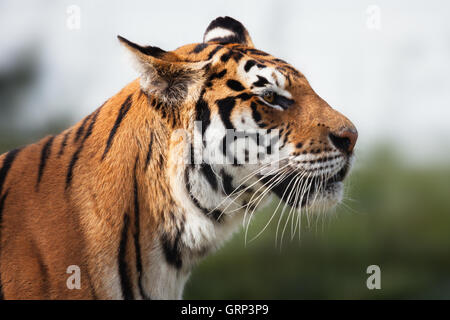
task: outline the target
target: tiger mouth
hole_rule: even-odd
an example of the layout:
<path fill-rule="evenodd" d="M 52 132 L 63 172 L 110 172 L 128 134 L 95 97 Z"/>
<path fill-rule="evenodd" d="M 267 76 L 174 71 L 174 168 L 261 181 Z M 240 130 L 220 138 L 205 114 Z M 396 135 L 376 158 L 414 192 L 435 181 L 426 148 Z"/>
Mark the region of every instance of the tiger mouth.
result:
<path fill-rule="evenodd" d="M 273 186 L 271 190 L 282 200 L 295 208 L 307 206 L 312 199 L 317 197 L 318 194 L 332 193 L 336 193 L 338 189 L 342 188 L 342 182 L 347 176 L 350 166 L 349 161 L 346 161 L 340 170 L 332 176 L 325 180 L 321 175 L 321 172 L 317 170 L 317 174 L 309 178 L 304 179 L 298 183 L 294 181 L 297 178 L 299 171 L 294 169 L 280 182 Z M 306 188 L 301 191 L 302 195 L 299 201 L 299 197 L 289 197 L 288 195 L 291 193 L 289 189 L 296 188 L 301 188 L 306 185 Z M 262 177 L 261 178 L 263 183 L 269 184 L 272 179 L 273 182 L 274 175 L 267 175 Z"/>

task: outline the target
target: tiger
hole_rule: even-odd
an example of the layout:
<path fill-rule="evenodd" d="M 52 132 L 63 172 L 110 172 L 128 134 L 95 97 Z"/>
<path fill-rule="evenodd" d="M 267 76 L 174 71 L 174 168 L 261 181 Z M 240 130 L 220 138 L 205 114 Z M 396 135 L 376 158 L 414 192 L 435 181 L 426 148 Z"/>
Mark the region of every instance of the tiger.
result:
<path fill-rule="evenodd" d="M 261 196 L 276 196 L 295 211 L 319 205 L 330 208 L 342 200 L 343 184 L 351 165 L 358 133 L 352 122 L 325 102 L 311 87 L 305 76 L 288 63 L 256 48 L 243 24 L 230 17 L 218 17 L 209 24 L 203 36 L 203 42 L 185 45 L 169 52 L 155 46 L 141 46 L 118 35 L 119 41 L 133 60 L 139 76 L 84 119 L 57 135 L 46 137 L 36 143 L 15 149 L 0 156 L 0 299 L 182 299 L 184 287 L 193 268 L 205 257 L 220 248 L 256 210 L 267 205 Z M 236 161 L 240 151 L 246 159 L 258 152 L 265 161 Z M 276 142 L 251 134 L 277 132 Z M 229 141 L 225 140 L 229 132 L 237 134 Z M 248 136 L 240 137 L 237 132 L 249 132 Z"/>

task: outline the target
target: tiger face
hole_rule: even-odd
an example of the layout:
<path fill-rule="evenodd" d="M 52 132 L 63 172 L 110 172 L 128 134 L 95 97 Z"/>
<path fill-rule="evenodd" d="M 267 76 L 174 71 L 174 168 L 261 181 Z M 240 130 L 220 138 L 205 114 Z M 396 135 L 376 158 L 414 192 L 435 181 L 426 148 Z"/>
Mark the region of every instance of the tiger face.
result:
<path fill-rule="evenodd" d="M 224 77 L 217 80 L 213 90 L 204 92 L 204 99 L 216 102 L 212 112 L 212 122 L 217 117 L 217 127 L 208 132 L 208 124 L 202 123 L 207 127 L 205 131 L 206 147 L 215 148 L 206 154 L 228 154 L 234 150 L 231 168 L 237 177 L 245 177 L 253 171 L 265 187 L 269 188 L 281 198 L 296 207 L 310 205 L 314 202 L 329 207 L 342 199 L 342 182 L 348 171 L 357 137 L 357 131 L 350 121 L 332 108 L 315 93 L 304 76 L 288 64 L 265 53 L 239 45 L 230 46 L 231 53 L 224 53 L 220 58 L 220 72 L 225 73 Z M 238 133 L 243 132 L 258 132 L 264 148 L 262 148 L 263 157 L 252 163 L 248 158 L 261 150 L 255 141 L 248 141 L 248 150 L 244 147 L 246 143 L 239 143 L 239 138 L 247 138 L 247 136 L 237 134 L 236 145 L 225 149 L 224 129 Z M 288 197 L 289 191 L 303 188 L 304 194 Z M 238 155 L 245 157 L 242 166 L 236 166 Z M 220 122 L 223 130 L 217 129 Z M 275 134 L 271 131 L 276 131 L 274 139 L 269 139 Z M 268 170 L 258 170 L 265 166 Z"/>
<path fill-rule="evenodd" d="M 358 134 L 353 124 L 344 116 L 332 108 L 314 92 L 304 75 L 287 63 L 255 48 L 246 29 L 236 20 L 226 17 L 214 20 L 205 32 L 203 43 L 184 46 L 172 52 L 166 52 L 154 47 L 140 47 L 124 39 L 121 40 L 136 53 L 144 66 L 142 87 L 170 105 L 174 100 L 194 107 L 195 113 L 179 126 L 189 131 L 192 143 L 189 147 L 191 162 L 187 169 L 186 182 L 190 187 L 190 195 L 204 212 L 210 213 L 219 210 L 216 218 L 258 205 L 261 199 L 273 193 L 290 205 L 297 208 L 313 206 L 329 207 L 340 201 L 343 193 L 343 180 L 348 172 Z M 200 136 L 200 143 L 193 143 L 192 136 Z M 172 72 L 175 76 L 166 76 Z"/>

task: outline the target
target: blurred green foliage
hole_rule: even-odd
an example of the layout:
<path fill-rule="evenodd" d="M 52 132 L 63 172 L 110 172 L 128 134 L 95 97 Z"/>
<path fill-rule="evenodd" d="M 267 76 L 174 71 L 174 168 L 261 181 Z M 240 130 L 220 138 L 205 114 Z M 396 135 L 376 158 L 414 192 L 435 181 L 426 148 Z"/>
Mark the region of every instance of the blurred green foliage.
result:
<path fill-rule="evenodd" d="M 408 167 L 387 148 L 377 148 L 362 167 L 354 171 L 347 181 L 347 199 L 333 212 L 315 218 L 303 219 L 301 235 L 284 241 L 281 249 L 275 247 L 275 236 L 278 219 L 274 219 L 263 235 L 246 246 L 243 230 L 220 250 L 207 258 L 194 270 L 185 290 L 185 299 L 414 299 L 419 298 L 450 299 L 450 168 L 422 167 Z M 381 268 L 381 290 L 367 290 L 367 267 L 374 264 Z M 250 233 L 254 235 L 266 224 L 275 205 L 258 214 L 250 228 Z M 284 238 L 290 238 L 290 227 Z"/>
<path fill-rule="evenodd" d="M 18 52 L 14 62 L 10 65 L 4 66 L 0 69 L 0 154 L 19 146 L 35 142 L 46 135 L 58 133 L 69 126 L 70 122 L 69 117 L 51 117 L 44 125 L 38 126 L 32 125 L 29 127 L 24 124 L 30 121 L 27 108 L 23 105 L 30 92 L 36 90 L 36 86 L 39 79 L 39 48 L 33 44 Z M 39 102 L 37 102 L 34 108 L 40 108 Z M 23 117 L 27 121 L 21 121 Z"/>

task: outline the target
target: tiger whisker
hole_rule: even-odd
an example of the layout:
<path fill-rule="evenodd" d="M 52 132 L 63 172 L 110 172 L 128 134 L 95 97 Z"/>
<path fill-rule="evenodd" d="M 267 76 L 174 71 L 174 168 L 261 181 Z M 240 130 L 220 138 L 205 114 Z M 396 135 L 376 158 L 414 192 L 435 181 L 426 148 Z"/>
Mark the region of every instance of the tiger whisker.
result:
<path fill-rule="evenodd" d="M 276 208 L 273 212 L 269 220 L 260 232 L 249 241 L 251 242 L 258 238 L 266 229 L 272 220 L 276 213 L 278 209 L 282 202 L 281 200 L 280 200 Z M 283 194 L 283 198 L 284 196 L 284 195 L 288 190 L 290 183 L 292 183 L 292 180 L 288 185 L 284 193 Z"/>
<path fill-rule="evenodd" d="M 245 241 L 247 244 L 247 238 L 249 225 L 253 214 L 259 204 L 270 191 L 277 185 L 282 182 L 292 174 L 290 173 L 282 173 L 283 175 L 281 176 L 266 189 L 263 193 L 263 194 L 258 196 L 259 200 L 258 202 L 254 207 L 250 215 L 249 214 L 249 219 L 245 231 L 246 229 L 245 236 Z M 244 223 L 245 221 L 245 216 L 247 215 L 247 211 L 248 207 L 247 208 L 244 217 Z"/>
<path fill-rule="evenodd" d="M 284 200 L 284 205 L 279 218 L 277 225 L 276 233 L 275 238 L 275 246 L 277 246 L 278 236 L 279 229 L 281 221 L 285 211 L 288 204 L 293 190 L 291 190 L 285 202 Z M 297 179 L 295 180 L 301 179 L 304 175 L 309 174 L 306 172 L 300 172 L 298 176 L 296 177 Z M 281 200 L 283 200 L 282 198 Z"/>
<path fill-rule="evenodd" d="M 252 197 L 249 202 L 246 203 L 242 205 L 240 205 L 236 208 L 230 211 L 226 211 L 227 208 L 232 204 L 236 202 L 237 198 L 238 198 L 245 193 L 245 191 L 252 187 L 254 185 L 261 181 L 264 177 L 259 178 L 259 179 L 252 184 L 247 187 L 243 190 L 233 199 L 231 201 L 222 211 L 221 215 L 226 213 L 227 214 L 237 211 L 252 204 L 252 200 L 255 195 L 275 178 L 276 178 L 276 174 L 270 180 L 262 184 L 258 190 L 254 192 Z M 286 166 L 281 168 L 277 168 L 276 171 L 281 172 L 287 165 Z M 245 221 L 245 217 L 244 215 L 244 219 Z M 266 190 L 262 191 L 265 192 Z"/>
<path fill-rule="evenodd" d="M 293 209 L 295 204 L 293 202 L 293 204 L 290 209 L 287 216 L 285 225 L 283 228 L 280 241 L 280 248 L 281 248 L 284 235 L 285 231 L 290 219 L 292 210 Z M 287 205 L 288 204 L 292 195 L 296 193 L 297 189 L 296 188 L 297 183 L 301 181 L 302 180 L 298 177 L 297 176 L 295 184 L 293 185 L 293 189 L 289 195 L 289 196 L 286 201 Z M 283 209 L 283 213 L 286 207 L 287 208 L 286 203 Z"/>
<path fill-rule="evenodd" d="M 266 165 L 255 170 L 251 173 L 247 175 L 244 181 L 240 184 L 229 194 L 215 207 L 208 212 L 208 214 L 210 214 L 215 210 L 219 209 L 222 204 L 227 201 L 233 196 L 235 196 L 235 194 L 238 190 L 237 196 L 232 201 L 232 202 L 227 205 L 223 210 L 226 210 L 231 204 L 235 202 L 236 199 L 240 196 L 245 193 L 246 189 L 247 190 L 260 181 L 262 178 L 255 182 L 249 186 L 248 186 L 242 190 L 238 191 L 240 188 L 246 182 L 257 175 L 260 172 L 266 169 L 266 167 L 273 165 L 285 159 L 284 158 L 280 159 L 279 159 L 267 164 Z M 274 171 L 279 170 L 281 169 L 279 168 L 275 168 Z M 222 190 L 223 188 L 223 184 L 221 184 L 222 186 Z"/>

